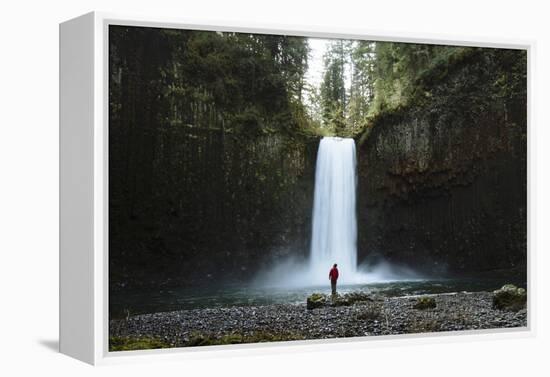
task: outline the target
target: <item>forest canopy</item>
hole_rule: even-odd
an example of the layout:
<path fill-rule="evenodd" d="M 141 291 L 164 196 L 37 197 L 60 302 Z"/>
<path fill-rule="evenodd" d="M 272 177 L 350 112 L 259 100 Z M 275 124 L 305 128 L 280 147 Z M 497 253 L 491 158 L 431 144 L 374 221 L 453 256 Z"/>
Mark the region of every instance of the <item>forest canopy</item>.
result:
<path fill-rule="evenodd" d="M 243 132 L 243 137 L 272 132 L 302 132 L 306 134 L 325 135 L 356 136 L 365 130 L 377 115 L 387 110 L 393 110 L 430 95 L 431 88 L 457 65 L 471 58 L 486 61 L 507 58 L 497 49 L 354 40 L 323 40 L 322 63 L 313 65 L 321 67 L 319 83 L 309 79 L 310 60 L 317 57 L 311 55 L 311 38 L 280 35 L 254 34 L 113 26 L 110 33 L 111 93 L 111 97 L 117 104 L 123 90 L 123 80 L 140 92 L 147 106 L 159 106 L 156 115 L 164 126 L 185 124 L 189 126 L 223 128 L 225 132 Z M 494 85 L 505 91 L 519 85 L 525 78 L 521 69 L 525 64 L 526 55 L 521 58 L 511 50 L 506 66 L 516 66 L 495 79 Z M 112 106 L 111 116 L 117 117 L 119 108 Z"/>

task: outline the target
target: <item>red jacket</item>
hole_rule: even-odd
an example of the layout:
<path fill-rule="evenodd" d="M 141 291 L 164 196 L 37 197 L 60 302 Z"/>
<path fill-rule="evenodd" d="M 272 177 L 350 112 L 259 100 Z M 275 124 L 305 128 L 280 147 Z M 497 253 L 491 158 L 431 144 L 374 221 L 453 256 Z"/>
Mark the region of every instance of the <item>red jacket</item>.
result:
<path fill-rule="evenodd" d="M 329 277 L 331 281 L 336 281 L 338 279 L 339 275 L 338 269 L 335 267 L 334 267 L 330 270 L 329 275 Z"/>

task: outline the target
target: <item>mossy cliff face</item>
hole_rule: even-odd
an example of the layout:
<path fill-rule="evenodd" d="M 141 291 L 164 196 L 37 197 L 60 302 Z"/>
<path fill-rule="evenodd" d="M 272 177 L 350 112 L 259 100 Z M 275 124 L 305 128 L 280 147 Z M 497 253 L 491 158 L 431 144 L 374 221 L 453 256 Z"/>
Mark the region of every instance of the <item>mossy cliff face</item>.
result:
<path fill-rule="evenodd" d="M 500 75 L 506 62 L 511 61 L 524 68 L 522 52 L 516 51 L 508 59 L 492 60 L 480 55 L 451 70 L 418 101 L 408 106 L 378 116 L 358 147 L 358 166 L 359 184 L 358 197 L 359 259 L 376 256 L 426 272 L 441 272 L 478 273 L 501 269 L 522 269 L 526 261 L 526 109 L 525 80 L 514 78 L 520 84 L 513 86 L 508 81 L 499 86 Z"/>

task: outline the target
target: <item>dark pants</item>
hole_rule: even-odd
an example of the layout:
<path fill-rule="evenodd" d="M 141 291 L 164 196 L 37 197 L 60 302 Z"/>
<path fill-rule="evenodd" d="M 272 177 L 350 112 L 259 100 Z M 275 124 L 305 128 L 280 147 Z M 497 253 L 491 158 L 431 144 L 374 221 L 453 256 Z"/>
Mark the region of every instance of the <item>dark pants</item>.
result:
<path fill-rule="evenodd" d="M 336 295 L 337 291 L 336 293 L 336 289 L 337 281 L 335 280 L 331 280 L 331 283 L 332 295 Z"/>

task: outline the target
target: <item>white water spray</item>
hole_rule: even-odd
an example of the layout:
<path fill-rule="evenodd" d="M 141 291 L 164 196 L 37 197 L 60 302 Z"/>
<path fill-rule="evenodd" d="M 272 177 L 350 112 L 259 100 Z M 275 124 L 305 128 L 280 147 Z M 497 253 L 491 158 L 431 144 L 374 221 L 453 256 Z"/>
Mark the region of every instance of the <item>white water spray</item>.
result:
<path fill-rule="evenodd" d="M 356 247 L 357 237 L 356 202 L 356 153 L 354 140 L 350 138 L 325 137 L 320 141 L 317 157 L 316 168 L 310 263 L 311 278 L 315 281 L 323 282 L 328 279 L 328 271 L 334 263 L 338 264 L 342 283 L 354 283 L 361 279 L 357 272 L 357 251 Z"/>
<path fill-rule="evenodd" d="M 340 275 L 339 284 L 352 285 L 378 282 L 416 279 L 417 275 L 411 269 L 391 265 L 381 261 L 374 265 L 363 264 L 357 267 L 357 231 L 356 198 L 357 183 L 356 170 L 356 152 L 354 140 L 350 138 L 324 137 L 319 143 L 316 166 L 310 258 L 307 263 L 292 258 L 279 262 L 266 271 L 260 271 L 255 280 L 255 285 L 295 287 L 318 286 L 329 287 L 328 274 L 333 264 L 337 262 Z"/>

